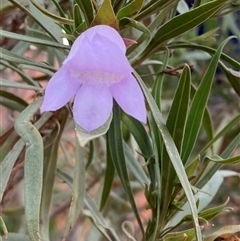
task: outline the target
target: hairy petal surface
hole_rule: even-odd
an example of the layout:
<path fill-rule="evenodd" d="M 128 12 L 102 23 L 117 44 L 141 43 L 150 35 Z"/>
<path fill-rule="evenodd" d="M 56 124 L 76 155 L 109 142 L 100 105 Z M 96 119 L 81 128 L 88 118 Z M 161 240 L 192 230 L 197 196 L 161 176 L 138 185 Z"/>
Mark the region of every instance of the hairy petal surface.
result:
<path fill-rule="evenodd" d="M 78 91 L 74 101 L 73 112 L 74 118 L 78 125 L 79 125 L 89 132 L 99 127 L 105 123 L 109 117 L 111 113 L 113 104 L 113 99 L 110 90 L 105 86 L 96 86 L 92 85 L 84 84 Z"/>
<path fill-rule="evenodd" d="M 45 94 L 43 103 L 41 108 L 41 112 L 50 111 L 54 111 L 61 108 L 62 107 L 67 104 L 72 97 L 76 94 L 81 84 L 77 79 L 72 76 L 68 69 L 63 66 L 62 66 L 52 77 L 49 82 L 45 91 Z"/>
<path fill-rule="evenodd" d="M 120 82 L 115 84 L 110 87 L 111 92 L 114 98 L 122 109 L 123 109 L 123 111 L 140 121 L 144 123 L 146 123 L 146 110 L 143 93 L 142 92 L 135 78 L 130 73 L 130 75 Z"/>

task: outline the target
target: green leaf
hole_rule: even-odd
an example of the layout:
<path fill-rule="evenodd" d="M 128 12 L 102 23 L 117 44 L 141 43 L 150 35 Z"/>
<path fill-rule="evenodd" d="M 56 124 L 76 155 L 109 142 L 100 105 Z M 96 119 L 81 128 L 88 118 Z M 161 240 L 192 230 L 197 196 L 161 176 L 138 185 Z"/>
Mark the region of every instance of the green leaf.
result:
<path fill-rule="evenodd" d="M 132 15 L 137 14 L 141 9 L 144 2 L 143 0 L 134 0 L 132 1 L 128 4 L 122 8 L 120 10 L 117 14 L 117 19 L 120 20 L 125 17 L 132 17 Z"/>
<path fill-rule="evenodd" d="M 197 26 L 208 19 L 210 17 L 228 1 L 226 0 L 216 0 L 200 5 L 200 6 L 189 11 L 183 14 L 177 16 L 173 18 L 166 23 L 162 26 L 159 29 L 153 38 L 148 47 L 157 47 L 166 41 L 172 39 Z"/>
<path fill-rule="evenodd" d="M 124 124 L 125 124 L 128 129 L 135 139 L 141 151 L 141 153 L 145 159 L 146 164 L 148 169 L 149 175 L 153 183 L 155 183 L 155 181 L 154 174 L 155 176 L 154 170 L 154 166 L 152 163 L 148 163 L 151 158 L 153 158 L 153 150 L 152 146 L 151 141 L 146 130 L 143 125 L 143 124 L 138 121 L 130 116 L 126 115 L 124 115 L 122 119 Z"/>
<path fill-rule="evenodd" d="M 118 31 L 119 31 L 119 27 L 118 22 L 115 15 L 114 11 L 112 7 L 111 2 L 110 0 L 104 0 L 101 6 L 91 24 L 91 26 L 100 25 L 102 24 L 110 26 L 114 28 Z"/>
<path fill-rule="evenodd" d="M 17 96 L 13 94 L 3 90 L 0 90 L 0 96 L 1 96 L 8 100 L 8 101 L 5 102 L 4 103 L 2 97 L 0 100 L 0 104 L 5 105 L 3 106 L 8 106 L 9 103 L 12 104 L 13 110 L 16 110 L 20 112 L 27 107 L 28 103 L 24 101 L 24 100 Z"/>
<path fill-rule="evenodd" d="M 228 68 L 221 62 L 220 61 L 220 66 L 223 71 L 225 74 L 227 78 L 237 95 L 240 97 L 240 71 L 236 71 L 230 68 Z"/>
<path fill-rule="evenodd" d="M 76 140 L 76 160 L 74 170 L 73 186 L 73 190 L 72 199 L 70 207 L 69 214 L 65 230 L 65 237 L 69 232 L 72 228 L 79 216 L 82 211 L 84 202 L 85 184 L 85 172 L 84 155 L 84 151 L 82 147 L 81 148 L 77 139 Z"/>
<path fill-rule="evenodd" d="M 35 5 L 29 4 L 29 10 L 22 5 L 19 0 L 9 0 L 9 2 L 10 2 L 21 10 L 33 19 L 50 35 L 55 41 L 60 42 L 62 41 L 60 37 L 61 37 L 62 33 L 60 28 L 56 28 L 56 24 L 51 20 L 53 19 L 48 18 L 38 10 L 37 9 L 37 8 L 33 6 Z"/>
<path fill-rule="evenodd" d="M 150 32 L 146 26 L 142 23 L 130 18 L 126 17 L 125 17 L 120 20 L 120 26 L 122 26 L 126 27 L 126 25 L 127 25 L 136 29 L 142 32 L 142 34 L 143 32 L 145 37 L 146 37 L 150 36 Z"/>
<path fill-rule="evenodd" d="M 0 215 L 0 227 L 3 232 L 5 237 L 7 237 L 8 233 L 8 231 L 5 223 L 2 217 Z"/>
<path fill-rule="evenodd" d="M 110 126 L 108 133 L 108 142 L 110 150 L 110 151 L 114 165 L 122 184 L 130 203 L 133 211 L 135 215 L 143 235 L 144 235 L 144 231 L 141 220 L 138 213 L 137 209 L 132 192 L 128 175 L 126 164 L 125 155 L 124 155 L 122 139 L 120 125 L 120 112 L 119 107 L 115 104 L 113 110 L 113 120 Z"/>
<path fill-rule="evenodd" d="M 159 240 L 162 241 L 192 241 L 194 239 L 195 235 L 194 229 L 187 229 L 189 230 L 185 230 L 180 232 L 175 232 L 166 234 L 162 239 Z"/>
<path fill-rule="evenodd" d="M 32 37 L 15 33 L 3 30 L 1 30 L 1 36 L 6 38 L 15 39 L 21 41 L 28 42 L 34 44 L 39 44 L 52 47 L 63 49 L 70 49 L 70 47 L 66 45 L 61 44 L 56 42 L 46 40 Z"/>
<path fill-rule="evenodd" d="M 167 45 L 169 46 L 167 47 L 171 49 L 185 48 L 199 50 L 201 50 L 208 53 L 212 56 L 216 53 L 216 50 L 213 48 L 203 45 L 198 44 L 184 43 L 179 43 L 177 44 L 175 43 Z M 220 55 L 221 60 L 227 61 L 226 62 L 234 67 L 234 68 L 239 69 L 240 69 L 240 62 L 236 60 L 235 60 L 227 55 L 223 53 L 222 52 L 221 57 Z M 222 63 L 220 62 L 219 62 L 220 64 Z"/>
<path fill-rule="evenodd" d="M 157 1 L 149 1 L 141 10 L 135 18 L 135 20 L 139 21 L 146 18 L 151 15 L 164 9 L 170 5 L 178 1 L 176 0 L 159 0 Z"/>
<path fill-rule="evenodd" d="M 26 234 L 20 233 L 8 233 L 7 241 L 30 241 L 30 240 Z"/>
<path fill-rule="evenodd" d="M 0 86 L 3 87 L 8 87 L 20 89 L 25 89 L 30 90 L 41 91 L 42 89 L 43 88 L 35 86 L 24 84 L 22 84 L 17 82 L 11 81 L 4 79 L 0 78 Z"/>
<path fill-rule="evenodd" d="M 39 87 L 39 84 L 32 79 L 31 77 L 26 74 L 21 70 L 19 69 L 22 67 L 18 66 L 18 68 L 14 66 L 14 64 L 13 63 L 9 63 L 5 61 L 1 61 L 0 59 L 0 64 L 1 64 L 11 69 L 16 72 L 20 75 L 22 79 L 30 85 L 36 86 Z"/>
<path fill-rule="evenodd" d="M 63 108 L 58 115 L 58 125 L 54 126 L 51 133 L 49 135 L 45 140 L 45 145 L 46 147 L 44 153 L 44 157 L 43 176 L 44 176 L 41 200 L 40 219 L 41 219 L 40 230 L 41 237 L 45 240 L 49 240 L 49 230 L 50 216 L 49 216 L 51 205 L 52 196 L 54 184 L 56 168 L 58 159 L 59 147 L 60 142 L 62 134 L 68 118 L 68 113 L 67 108 Z"/>
<path fill-rule="evenodd" d="M 73 12 L 74 24 L 75 29 L 76 29 L 80 26 L 78 25 L 81 25 L 83 21 L 81 15 L 81 10 L 78 4 L 75 4 L 73 8 Z"/>
<path fill-rule="evenodd" d="M 100 207 L 100 211 L 102 211 L 106 203 L 110 193 L 114 178 L 115 170 L 112 158 L 110 152 L 108 142 L 107 143 L 107 159 L 106 157 L 107 162 L 106 165 L 107 165 L 105 173 L 105 176 L 103 188 L 101 198 Z"/>
<path fill-rule="evenodd" d="M 131 150 L 128 145 L 124 142 L 123 141 L 123 146 L 126 159 L 126 164 L 128 169 L 132 172 L 136 179 L 137 180 L 145 187 L 147 184 L 147 186 L 151 184 L 150 183 L 149 179 L 143 170 L 142 166 L 140 164 L 136 158 L 134 156 Z"/>
<path fill-rule="evenodd" d="M 224 159 L 219 156 L 205 157 L 206 160 L 214 162 L 221 164 L 239 164 L 240 162 L 240 155 L 239 155 L 237 156 L 236 156 Z"/>
<path fill-rule="evenodd" d="M 228 198 L 225 203 L 221 204 L 222 205 L 215 206 L 211 208 L 204 210 L 200 212 L 199 213 L 199 217 L 204 219 L 208 221 L 212 220 L 213 219 L 219 215 L 223 212 L 229 211 L 232 210 L 231 208 L 227 207 L 226 206 L 230 199 L 231 198 Z"/>
<path fill-rule="evenodd" d="M 86 210 L 83 211 L 85 215 L 91 217 L 95 225 L 98 229 L 107 239 L 107 240 L 112 241 L 112 240 L 109 236 L 106 231 L 109 231 L 112 237 L 114 237 L 114 240 L 119 241 L 121 241 L 120 240 L 116 233 L 114 229 L 108 226 L 105 220 L 102 215 L 98 210 L 98 209 L 88 193 L 86 191 L 85 196 L 84 204 L 89 208 L 90 212 L 89 214 L 88 210 Z"/>
<path fill-rule="evenodd" d="M 40 208 L 42 187 L 43 171 L 43 141 L 41 136 L 36 127 L 33 126 L 30 121 L 32 117 L 36 112 L 42 103 L 42 99 L 38 99 L 38 100 L 28 106 L 18 117 L 16 121 L 14 126 L 16 131 L 20 136 L 24 142 L 26 146 L 26 150 L 24 168 L 24 186 L 25 208 L 26 224 L 28 232 L 29 237 L 31 241 L 36 241 L 41 239 L 39 235 L 39 228 L 40 216 L 39 218 Z"/>
<path fill-rule="evenodd" d="M 135 72 L 134 73 L 143 91 L 148 103 L 153 115 L 154 119 L 159 130 L 161 134 L 169 156 L 172 163 L 181 183 L 184 190 L 189 203 L 193 218 L 194 222 L 193 222 L 195 229 L 196 235 L 196 239 L 197 241 L 201 241 L 201 232 L 198 221 L 197 222 L 198 218 L 197 210 L 191 188 L 183 165 L 177 149 L 171 136 L 165 124 L 162 116 L 152 96 L 149 92 L 147 88 L 139 75 Z"/>
<path fill-rule="evenodd" d="M 13 148 L 6 156 L 0 164 L 0 168 L 1 172 L 0 181 L 1 185 L 0 186 L 0 204 L 2 201 L 3 195 L 8 182 L 9 178 L 11 174 L 12 169 L 18 157 L 23 149 L 25 145 L 25 143 L 21 140 L 19 140 L 14 146 Z"/>
<path fill-rule="evenodd" d="M 189 66 L 185 65 L 181 76 L 179 82 L 173 101 L 172 105 L 170 109 L 166 124 L 169 132 L 175 143 L 176 148 L 177 148 L 179 153 L 181 153 L 183 136 L 185 128 L 187 112 L 188 110 L 188 106 L 190 98 L 191 74 Z M 162 215 L 160 218 L 160 223 L 164 223 L 164 218 L 169 209 L 170 201 L 172 198 L 172 194 L 175 183 L 173 181 L 176 176 L 176 173 L 165 146 L 163 146 L 161 161 L 161 168 L 162 172 L 161 179 L 162 187 L 161 192 L 165 194 L 161 201 L 161 205 Z M 167 169 L 169 171 L 163 171 Z"/>
<path fill-rule="evenodd" d="M 56 71 L 54 67 L 48 65 L 43 63 L 39 63 L 32 60 L 19 55 L 14 53 L 11 51 L 6 50 L 2 48 L 0 48 L 1 56 L 2 59 L 10 62 L 22 64 L 26 64 L 40 67 L 45 68 L 49 70 Z"/>
<path fill-rule="evenodd" d="M 184 148 L 182 153 L 181 154 L 183 163 L 185 164 L 190 156 L 195 144 L 201 126 L 204 113 L 209 96 L 212 84 L 215 74 L 215 73 L 221 53 L 225 44 L 232 38 L 230 37 L 221 43 L 216 52 L 216 53 L 212 59 L 206 72 L 194 96 L 187 120 L 184 136 L 183 144 Z"/>
<path fill-rule="evenodd" d="M 30 0 L 33 5 L 40 11 L 45 15 L 51 18 L 60 23 L 72 25 L 74 24 L 74 21 L 71 19 L 64 18 L 54 14 L 50 12 L 43 7 L 34 0 Z"/>
<path fill-rule="evenodd" d="M 75 1 L 78 5 L 82 11 L 85 17 L 85 20 L 87 24 L 87 26 L 89 26 L 93 20 L 94 16 L 94 11 L 93 7 L 92 2 L 91 0 L 83 0 L 85 1 L 79 0 L 75 0 Z"/>
<path fill-rule="evenodd" d="M 226 126 L 224 126 L 222 130 L 218 132 L 210 142 L 199 152 L 199 155 L 201 155 L 214 143 L 221 137 L 226 134 L 229 129 L 235 125 L 240 121 L 240 114 L 239 114 L 233 118 Z"/>
<path fill-rule="evenodd" d="M 191 71 L 189 66 L 185 65 L 183 69 L 175 95 L 173 99 L 172 105 L 170 109 L 166 124 L 170 133 L 172 136 L 178 150 L 180 154 L 182 149 L 182 144 L 187 116 L 189 101 L 190 101 L 190 97 L 191 75 Z"/>

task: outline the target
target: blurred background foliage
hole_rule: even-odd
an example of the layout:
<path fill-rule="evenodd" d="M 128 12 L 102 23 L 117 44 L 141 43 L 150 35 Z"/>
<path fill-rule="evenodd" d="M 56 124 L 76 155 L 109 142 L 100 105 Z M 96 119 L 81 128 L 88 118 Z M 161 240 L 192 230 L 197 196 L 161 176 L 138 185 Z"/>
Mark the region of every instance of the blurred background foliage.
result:
<path fill-rule="evenodd" d="M 0 231 L 2 236 L 6 235 L 10 241 L 46 240 L 90 240 L 203 240 L 212 241 L 221 236 L 223 241 L 225 234 L 239 232 L 240 214 L 239 176 L 240 148 L 240 107 L 239 103 L 240 89 L 240 46 L 239 42 L 240 24 L 240 0 L 195 1 L 171 0 L 131 0 L 94 1 L 88 0 L 2 0 L 0 8 L 1 44 L 1 83 L 0 97 L 1 111 L 0 194 Z M 136 72 L 136 76 L 142 88 L 154 97 L 155 102 L 148 97 L 146 102 L 149 113 L 148 125 L 144 126 L 123 113 L 120 123 L 116 109 L 108 134 L 96 138 L 80 148 L 75 132 L 75 125 L 71 115 L 71 105 L 53 113 L 39 114 L 39 109 L 47 82 L 66 57 L 71 45 L 79 34 L 91 26 L 97 24 L 107 24 L 119 30 L 126 42 L 133 40 L 138 43 L 128 45 L 127 55 Z M 179 163 L 172 159 L 164 148 L 165 138 L 161 134 L 156 117 L 160 112 L 176 145 L 184 145 L 184 138 L 193 143 L 192 148 L 185 156 L 179 150 L 189 183 L 183 184 L 184 177 L 179 170 L 175 172 L 171 163 Z M 37 135 L 43 140 L 43 147 L 34 139 L 39 147 L 32 152 L 38 153 L 36 159 L 28 153 L 24 134 L 28 129 L 22 125 L 24 121 L 35 125 Z M 183 191 L 189 185 L 196 196 L 196 206 L 200 209 L 199 218 L 203 237 L 196 236 L 198 223 L 192 220 L 190 211 L 185 205 L 189 197 L 186 198 Z M 181 107 L 181 103 L 175 103 L 177 90 L 182 90 L 182 99 L 186 95 L 188 106 L 186 113 L 180 113 L 180 119 L 175 112 Z M 182 125 L 183 134 L 177 140 L 170 131 L 171 123 Z M 202 91 L 202 97 L 196 90 L 202 82 L 206 83 L 212 79 L 214 83 Z M 195 117 L 198 111 L 202 113 L 196 120 L 196 125 L 185 117 L 191 112 Z M 220 47 L 215 55 L 216 49 L 230 36 L 238 36 L 228 40 L 222 55 Z M 192 135 L 185 130 L 186 126 L 199 129 Z M 194 102 L 199 109 L 189 111 Z M 122 137 L 116 133 L 120 124 Z M 119 143 L 124 151 L 114 149 Z M 177 147 L 169 145 L 170 151 L 174 151 Z M 36 194 L 36 203 L 30 203 Z M 179 84 L 182 77 L 183 88 Z M 43 161 L 43 171 L 39 161 Z M 167 172 L 172 174 L 165 178 Z M 80 136 L 82 131 L 76 130 Z M 206 99 L 207 107 L 202 98 Z M 40 157 L 43 149 L 44 156 Z M 210 64 L 212 69 L 208 70 Z"/>

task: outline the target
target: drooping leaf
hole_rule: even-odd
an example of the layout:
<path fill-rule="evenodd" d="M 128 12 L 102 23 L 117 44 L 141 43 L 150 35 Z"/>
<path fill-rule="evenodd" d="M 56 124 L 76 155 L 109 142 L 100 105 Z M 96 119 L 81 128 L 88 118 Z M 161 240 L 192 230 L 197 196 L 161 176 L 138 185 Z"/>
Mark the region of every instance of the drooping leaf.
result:
<path fill-rule="evenodd" d="M 41 136 L 36 127 L 34 127 L 30 121 L 32 117 L 36 112 L 42 103 L 42 99 L 38 99 L 38 100 L 28 106 L 18 117 L 16 121 L 14 126 L 16 131 L 20 136 L 24 142 L 26 146 L 25 162 L 24 167 L 24 186 L 25 208 L 26 224 L 28 232 L 28 235 L 31 241 L 40 240 L 39 232 L 40 212 L 41 194 L 42 190 L 43 166 L 43 141 Z"/>

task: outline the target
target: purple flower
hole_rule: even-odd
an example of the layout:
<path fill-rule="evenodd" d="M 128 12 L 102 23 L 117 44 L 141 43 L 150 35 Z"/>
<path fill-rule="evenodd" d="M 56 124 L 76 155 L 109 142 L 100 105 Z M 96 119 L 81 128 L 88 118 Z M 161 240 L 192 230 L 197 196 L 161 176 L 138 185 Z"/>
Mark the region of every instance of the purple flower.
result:
<path fill-rule="evenodd" d="M 52 111 L 59 109 L 66 104 L 75 96 L 73 108 L 73 113 L 76 123 L 89 132 L 103 125 L 108 119 L 112 111 L 113 103 L 113 97 L 125 112 L 142 122 L 146 123 L 146 111 L 143 94 L 136 80 L 132 74 L 133 70 L 125 55 L 126 47 L 122 38 L 116 30 L 106 25 L 99 25 L 88 29 L 79 36 L 74 43 L 68 56 L 61 67 L 53 76 L 50 80 L 46 89 L 43 104 L 41 108 L 41 112 Z"/>

